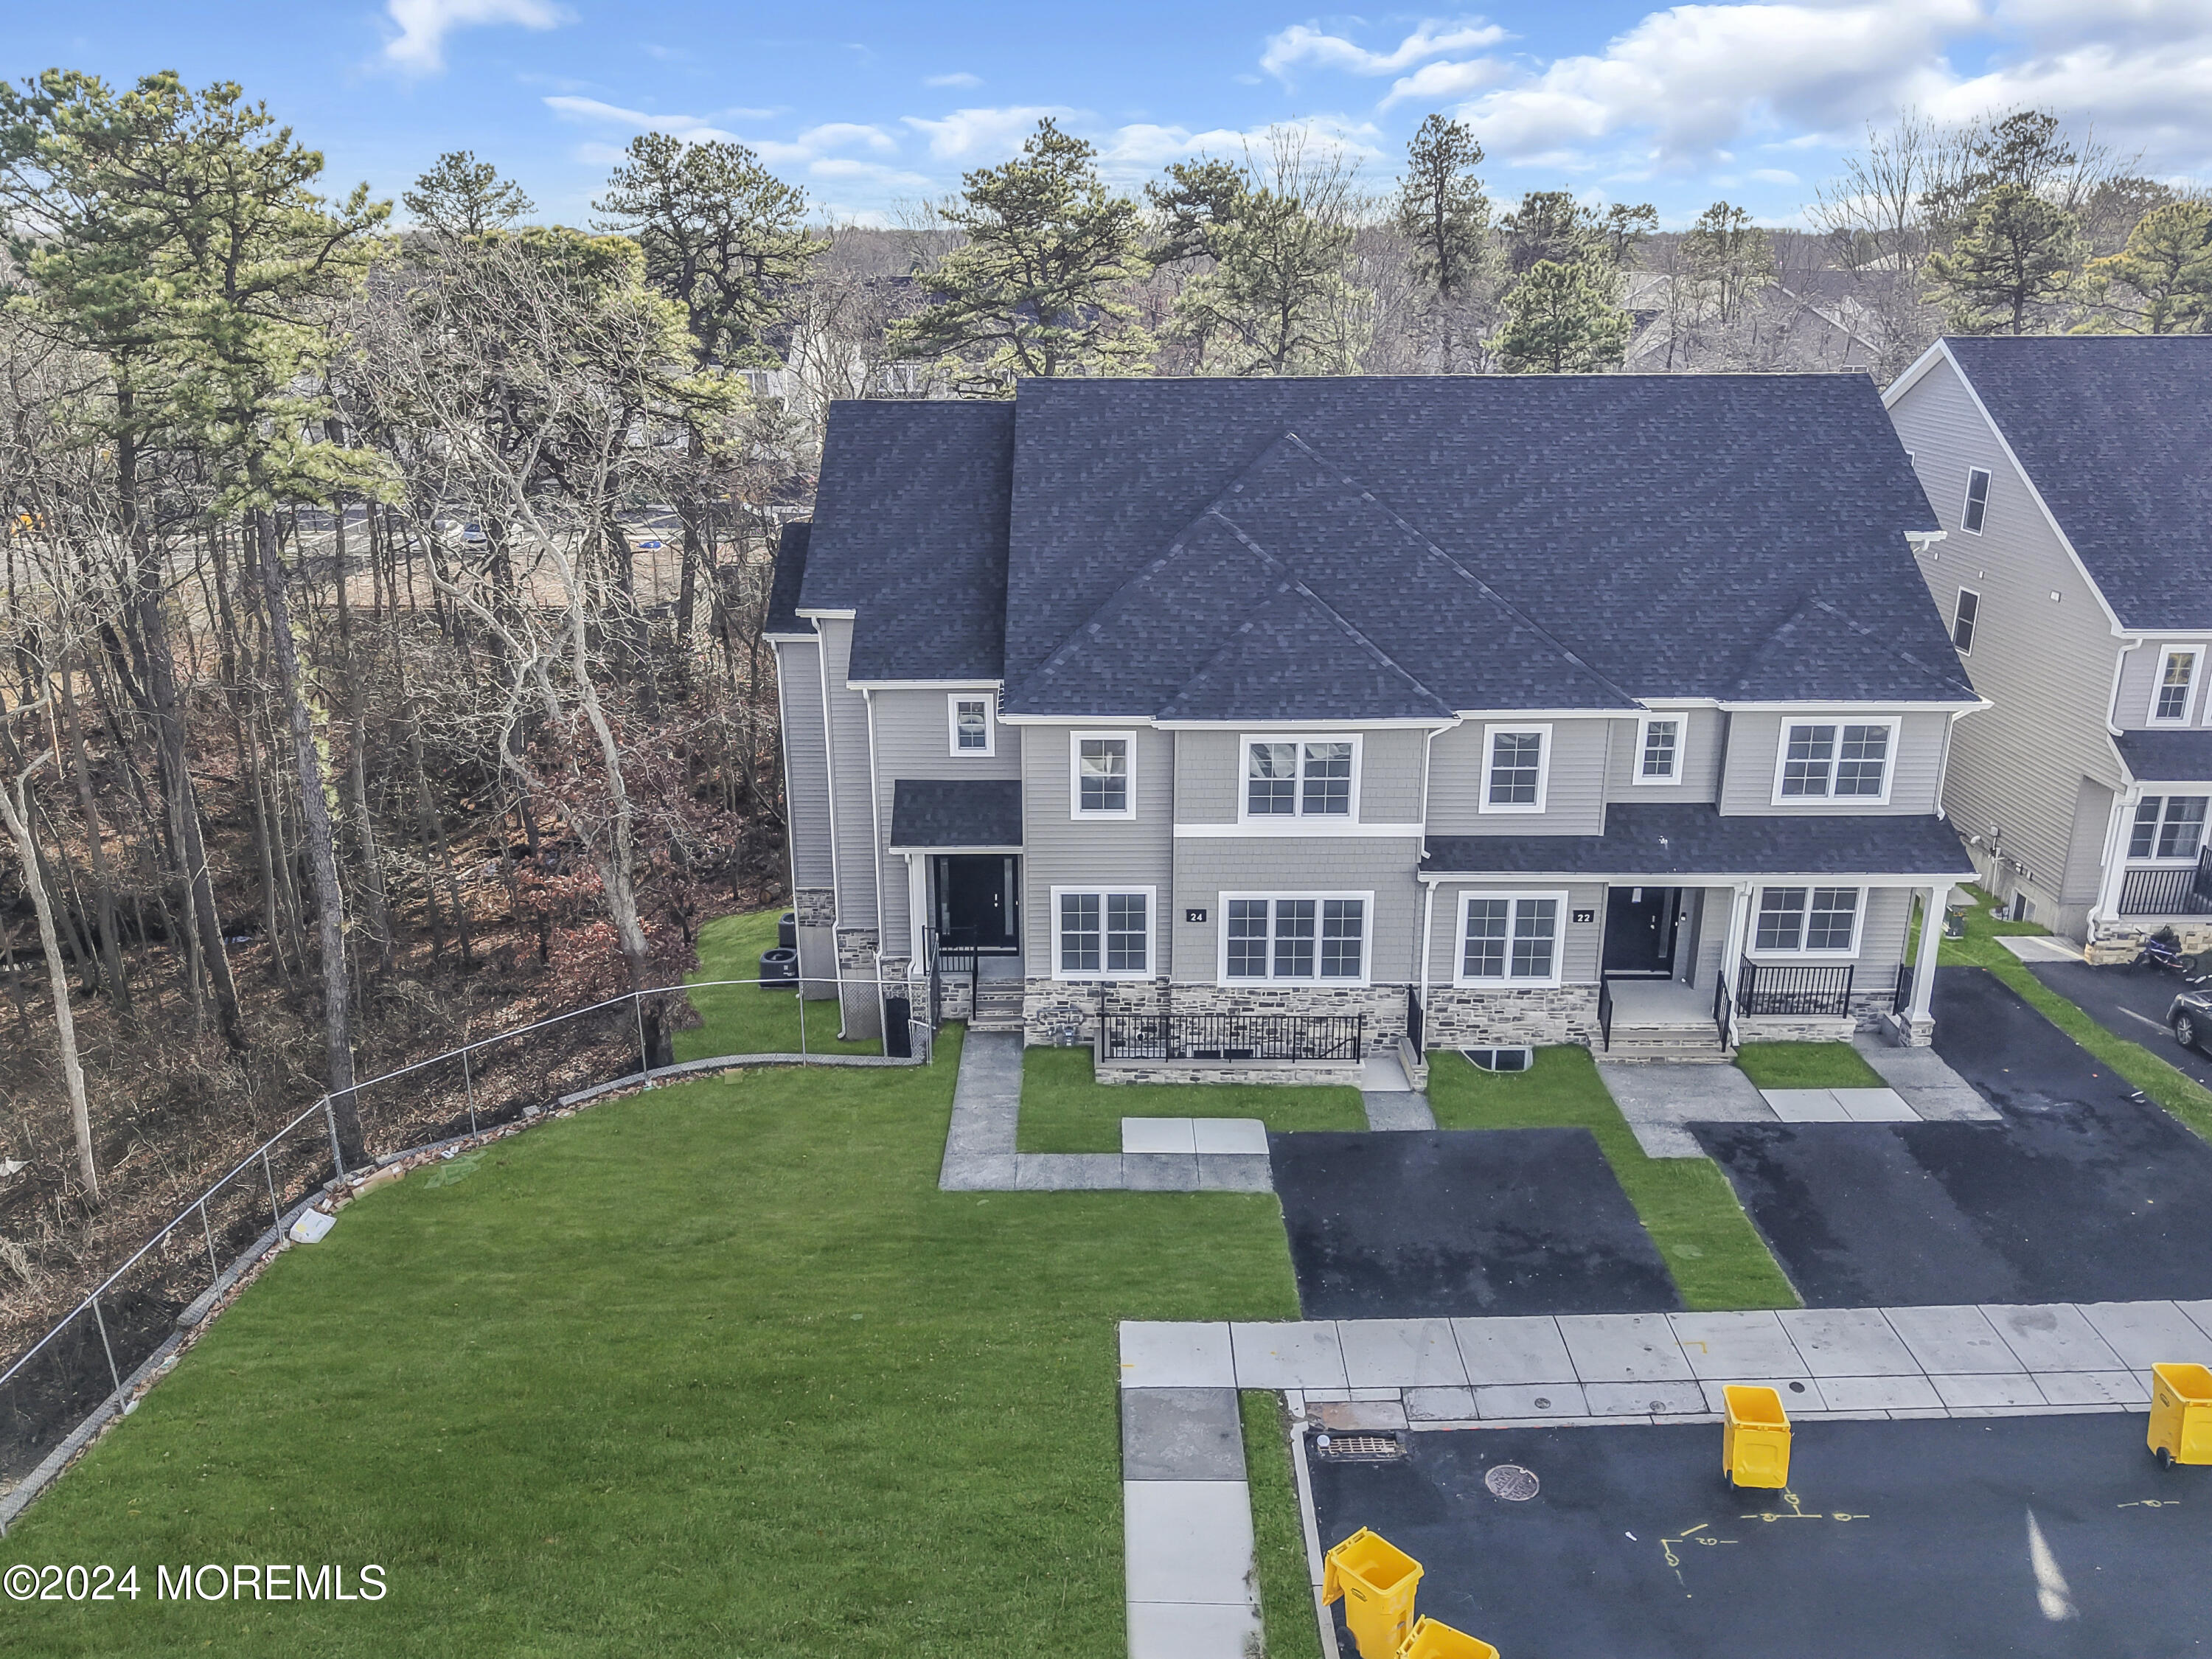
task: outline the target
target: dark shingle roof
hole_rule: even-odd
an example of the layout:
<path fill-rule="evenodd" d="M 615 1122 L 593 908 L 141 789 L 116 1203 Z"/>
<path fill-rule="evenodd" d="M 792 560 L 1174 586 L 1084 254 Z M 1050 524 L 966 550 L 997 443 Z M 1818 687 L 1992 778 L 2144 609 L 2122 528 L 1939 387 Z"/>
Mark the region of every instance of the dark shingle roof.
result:
<path fill-rule="evenodd" d="M 1425 846 L 1421 873 L 1595 876 L 1830 875 L 1972 878 L 1972 867 L 1954 830 L 1940 817 L 1723 815 L 1710 805 L 1609 806 L 1602 836 L 1430 836 Z"/>
<path fill-rule="evenodd" d="M 1972 698 L 1903 538 L 1936 522 L 1870 382 L 1859 374 L 1028 381 L 1018 395 L 1005 642 L 1010 713 L 1159 712 L 1197 718 L 1381 717 L 1425 708 L 1610 708 L 1652 696 L 1961 702 Z M 1213 591 L 1194 615 L 1189 597 L 1217 582 L 1237 586 L 1235 603 Z"/>
<path fill-rule="evenodd" d="M 2212 781 L 2212 730 L 2137 730 L 2117 733 L 2114 741 L 2130 774 L 2138 781 L 2196 782 Z"/>
<path fill-rule="evenodd" d="M 867 400 L 831 404 L 800 605 L 806 610 L 856 611 L 849 674 L 856 682 L 906 679 L 997 680 L 1002 672 L 1003 614 L 1014 410 L 1004 402 Z"/>
<path fill-rule="evenodd" d="M 802 520 L 783 525 L 780 534 L 764 629 L 770 635 L 813 633 L 812 623 L 795 614 L 807 562 L 811 523 Z"/>
<path fill-rule="evenodd" d="M 1947 345 L 2123 624 L 2131 628 L 2212 628 L 2212 586 L 2202 578 L 2212 545 L 2212 336 L 1951 338 Z"/>
<path fill-rule="evenodd" d="M 1023 842 L 1022 786 L 1019 780 L 905 780 L 896 781 L 890 844 L 894 848 L 1019 848 Z"/>

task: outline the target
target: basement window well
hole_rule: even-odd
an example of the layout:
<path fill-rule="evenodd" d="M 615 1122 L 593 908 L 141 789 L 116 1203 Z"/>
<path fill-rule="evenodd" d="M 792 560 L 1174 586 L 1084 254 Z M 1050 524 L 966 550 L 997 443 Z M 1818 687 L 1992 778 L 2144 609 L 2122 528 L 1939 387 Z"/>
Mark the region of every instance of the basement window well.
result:
<path fill-rule="evenodd" d="M 1527 1047 L 1465 1048 L 1461 1052 L 1478 1069 L 1498 1073 L 1516 1073 L 1529 1070 L 1533 1064 L 1533 1048 Z"/>

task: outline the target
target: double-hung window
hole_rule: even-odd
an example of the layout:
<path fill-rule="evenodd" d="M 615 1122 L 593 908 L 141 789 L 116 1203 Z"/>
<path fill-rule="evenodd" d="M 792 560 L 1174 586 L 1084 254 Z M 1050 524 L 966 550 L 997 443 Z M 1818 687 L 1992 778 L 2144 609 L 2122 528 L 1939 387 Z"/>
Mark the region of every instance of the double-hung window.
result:
<path fill-rule="evenodd" d="M 1826 799 L 1882 802 L 1887 799 L 1890 765 L 1899 723 L 1893 719 L 1868 721 L 1784 722 L 1778 769 L 1775 802 Z"/>
<path fill-rule="evenodd" d="M 1462 902 L 1461 956 L 1456 981 L 1462 985 L 1552 986 L 1559 983 L 1560 924 L 1566 898 L 1565 894 L 1474 894 L 1467 895 Z"/>
<path fill-rule="evenodd" d="M 1055 978 L 1140 979 L 1150 976 L 1152 922 L 1156 895 L 1152 887 L 1116 890 L 1053 889 L 1056 934 Z"/>
<path fill-rule="evenodd" d="M 2162 653 L 2160 674 L 2154 695 L 2149 717 L 2154 723 L 2180 723 L 2187 721 L 2201 654 L 2195 646 L 2170 646 Z"/>
<path fill-rule="evenodd" d="M 1760 953 L 1850 955 L 1854 952 L 1862 891 L 1856 888 L 1794 886 L 1762 889 L 1753 936 L 1753 948 Z"/>
<path fill-rule="evenodd" d="M 1224 893 L 1223 897 L 1221 978 L 1225 982 L 1364 982 L 1371 894 L 1241 895 Z"/>
<path fill-rule="evenodd" d="M 1633 781 L 1638 784 L 1656 785 L 1680 782 L 1685 720 L 1680 714 L 1652 714 L 1644 717 L 1640 724 Z"/>
<path fill-rule="evenodd" d="M 1480 811 L 1540 813 L 1545 810 L 1547 783 L 1550 727 L 1546 726 L 1516 727 L 1495 726 L 1486 728 L 1485 767 L 1480 805 Z"/>
<path fill-rule="evenodd" d="M 991 757 L 994 748 L 994 724 L 991 696 L 955 692 L 948 696 L 948 717 L 951 754 L 955 757 L 965 756 Z"/>
<path fill-rule="evenodd" d="M 1134 733 L 1127 732 L 1077 732 L 1071 734 L 1072 811 L 1073 817 L 1134 817 Z"/>
<path fill-rule="evenodd" d="M 1961 528 L 1968 533 L 1981 534 L 1985 521 L 1991 475 L 1986 470 L 1976 468 L 1969 471 L 1966 495 L 1961 513 Z"/>
<path fill-rule="evenodd" d="M 1356 738 L 1277 738 L 1246 740 L 1244 815 L 1249 818 L 1267 817 L 1352 817 L 1358 751 Z"/>
<path fill-rule="evenodd" d="M 2203 845 L 2208 802 L 2205 796 L 2146 797 L 2139 802 L 2131 827 L 2129 857 L 2137 859 L 2196 860 Z"/>
<path fill-rule="evenodd" d="M 1956 597 L 1952 636 L 1954 648 L 1963 654 L 1970 654 L 1972 647 L 1978 609 L 1978 592 L 1961 587 Z"/>

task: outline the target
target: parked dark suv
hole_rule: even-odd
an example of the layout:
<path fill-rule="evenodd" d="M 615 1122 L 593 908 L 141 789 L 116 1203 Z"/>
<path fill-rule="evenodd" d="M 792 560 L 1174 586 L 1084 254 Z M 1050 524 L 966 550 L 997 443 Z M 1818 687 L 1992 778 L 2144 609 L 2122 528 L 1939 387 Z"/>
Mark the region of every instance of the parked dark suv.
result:
<path fill-rule="evenodd" d="M 2191 983 L 2176 994 L 2167 1013 L 2167 1023 L 2177 1042 L 2185 1048 L 2208 1052 L 2208 1043 L 2212 1043 L 2212 987 Z"/>

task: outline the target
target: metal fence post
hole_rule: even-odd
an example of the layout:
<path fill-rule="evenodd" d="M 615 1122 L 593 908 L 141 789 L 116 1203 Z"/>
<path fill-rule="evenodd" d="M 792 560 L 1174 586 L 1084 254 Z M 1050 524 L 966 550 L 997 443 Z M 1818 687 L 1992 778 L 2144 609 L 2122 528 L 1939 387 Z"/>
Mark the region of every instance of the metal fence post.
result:
<path fill-rule="evenodd" d="M 272 1212 L 272 1226 L 281 1227 L 281 1208 L 278 1203 L 273 1182 L 273 1175 L 264 1145 L 261 1156 Z"/>
<path fill-rule="evenodd" d="M 326 1094 L 321 1101 L 329 1135 L 337 1176 L 343 1180 L 348 1172 L 344 1164 L 331 1097 Z"/>
<path fill-rule="evenodd" d="M 798 1012 L 801 1057 L 805 1057 L 808 1052 L 805 1016 L 805 988 L 806 981 L 802 972 L 799 983 Z"/>
<path fill-rule="evenodd" d="M 645 1034 L 642 1020 L 642 993 L 634 992 L 632 998 L 635 1017 L 641 1060 L 641 1074 L 645 1087 L 651 1087 L 651 1066 L 647 1049 Z"/>
<path fill-rule="evenodd" d="M 471 1134 L 477 1133 L 477 1121 L 474 1097 L 469 1047 L 465 1044 L 461 1051 L 464 1069 L 465 1085 Z"/>
<path fill-rule="evenodd" d="M 98 1300 L 96 1291 L 89 1299 L 109 1364 L 115 1392 L 120 1392 L 120 1376 Z"/>
<path fill-rule="evenodd" d="M 206 1209 L 205 1200 L 204 1196 L 198 1206 L 202 1216 L 204 1230 L 212 1278 L 220 1278 L 220 1270 L 212 1239 L 211 1228 Z"/>

